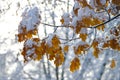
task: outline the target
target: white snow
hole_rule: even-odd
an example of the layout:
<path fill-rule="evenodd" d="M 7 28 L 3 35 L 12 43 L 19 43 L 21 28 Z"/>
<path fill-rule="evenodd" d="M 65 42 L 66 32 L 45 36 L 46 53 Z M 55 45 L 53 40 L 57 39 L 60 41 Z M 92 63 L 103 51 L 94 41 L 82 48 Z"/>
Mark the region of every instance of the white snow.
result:
<path fill-rule="evenodd" d="M 33 46 L 34 42 L 30 39 L 29 39 L 25 42 L 25 46 L 31 48 Z"/>
<path fill-rule="evenodd" d="M 46 43 L 50 46 L 52 46 L 52 43 L 51 42 L 54 35 L 55 34 L 52 34 L 50 33 L 47 38 L 46 41 Z"/>
<path fill-rule="evenodd" d="M 88 33 L 87 29 L 85 28 L 81 28 L 80 34 L 81 33 Z"/>
<path fill-rule="evenodd" d="M 76 40 L 76 44 L 75 42 L 74 46 L 84 45 L 88 44 L 86 42 L 78 40 Z"/>
<path fill-rule="evenodd" d="M 95 0 L 87 0 L 88 4 L 93 8 L 95 8 L 94 1 Z"/>
<path fill-rule="evenodd" d="M 70 23 L 70 17 L 69 13 L 64 13 L 62 17 L 64 20 L 64 24 L 62 25 L 68 26 Z"/>
<path fill-rule="evenodd" d="M 78 1 L 75 1 L 74 5 L 74 9 L 80 8 L 81 7 Z"/>
<path fill-rule="evenodd" d="M 33 25 L 36 25 L 37 22 L 41 20 L 37 18 L 37 16 L 39 12 L 38 7 L 34 7 L 31 5 L 32 7 L 28 7 L 28 4 L 27 0 L 4 0 L 0 0 L 0 8 L 3 12 L 3 8 L 7 8 L 9 3 L 13 1 L 14 4 L 16 4 L 16 1 L 20 2 L 21 6 L 20 4 L 21 8 L 18 11 L 18 15 L 16 15 L 16 9 L 17 7 L 12 5 L 11 3 L 10 8 L 9 10 L 5 10 L 5 14 L 4 12 L 0 13 L 0 28 L 1 26 L 0 33 L 0 73 L 0 80 L 30 80 L 28 79 L 37 80 L 41 79 L 44 80 L 48 80 L 49 77 L 46 77 L 44 73 L 43 65 L 40 64 L 46 63 L 45 64 L 47 69 L 47 60 L 43 61 L 39 61 L 36 63 L 35 61 L 31 61 L 26 64 L 27 65 L 23 64 L 23 57 L 20 53 L 20 49 L 24 48 L 23 47 L 22 43 L 17 43 L 17 40 L 15 40 L 15 34 L 17 33 L 18 25 L 19 21 L 20 23 L 20 17 L 22 10 L 26 8 L 26 10 L 22 17 L 21 25 L 26 25 L 21 27 L 27 27 L 27 31 L 31 30 L 35 28 Z M 105 50 L 103 54 L 99 54 L 100 57 L 96 59 L 94 57 L 91 50 L 92 49 L 88 50 L 88 53 L 83 55 L 77 55 L 80 59 L 81 64 L 80 68 L 81 69 L 72 74 L 69 70 L 70 61 L 76 56 L 74 53 L 73 46 L 78 47 L 76 46 L 81 45 L 88 44 L 84 42 L 79 40 L 74 40 L 67 43 L 73 44 L 72 46 L 70 45 L 69 51 L 67 55 L 66 53 L 65 70 L 65 74 L 64 76 L 65 80 L 71 80 L 75 79 L 76 80 L 80 79 L 87 80 L 98 80 L 100 76 L 100 73 L 104 71 L 103 75 L 102 73 L 102 79 L 100 80 L 106 80 L 111 79 L 111 80 L 115 79 L 118 80 L 120 79 L 119 76 L 120 68 L 119 70 L 120 53 L 119 51 Z M 80 8 L 79 11 L 79 15 L 78 17 L 74 17 L 71 23 L 74 26 L 76 26 L 76 22 L 80 16 L 81 19 L 82 17 L 83 16 L 89 16 L 89 14 L 95 15 L 94 14 L 94 12 L 86 8 L 84 9 Z M 107 61 L 110 57 L 110 59 L 114 58 L 117 62 L 117 64 L 115 68 L 113 69 L 108 69 L 109 65 Z M 54 62 L 48 62 L 53 64 L 50 64 L 51 78 L 51 80 L 56 80 Z M 29 47 L 31 48 L 33 44 L 35 45 L 37 44 L 31 40 L 33 39 L 26 41 L 25 46 Z M 67 32 L 67 31 L 71 33 L 71 30 L 67 29 L 63 27 L 63 29 L 61 29 L 60 33 L 63 33 L 62 35 L 57 32 L 61 38 L 64 34 L 65 37 L 64 33 Z M 49 34 L 47 33 L 49 36 L 46 40 L 48 44 L 52 45 L 51 44 L 51 41 L 54 35 L 55 34 Z M 46 23 L 52 24 L 52 22 L 49 16 L 49 7 L 47 7 L 48 13 L 46 13 L 47 17 L 47 19 Z M 63 16 L 66 20 L 65 19 L 66 24 L 70 24 L 69 20 L 70 14 L 64 14 Z M 61 8 L 57 11 L 58 8 L 57 8 L 54 10 L 56 14 L 56 18 L 61 17 L 60 15 L 62 12 L 63 11 L 59 11 Z M 63 9 L 68 7 L 66 5 L 67 1 L 67 0 L 59 0 L 63 7 Z M 28 49 L 26 59 L 30 59 L 27 57 L 33 53 L 34 53 L 34 48 L 33 48 L 29 50 Z M 38 1 L 40 2 L 38 6 L 44 10 L 44 8 L 46 5 L 43 8 L 42 1 L 44 2 L 44 0 L 37 0 Z M 115 26 L 117 21 L 114 21 L 110 23 L 108 27 L 112 27 Z M 60 19 L 55 19 L 56 25 L 58 25 Z M 111 35 L 109 34 L 109 30 L 105 30 L 105 35 Z M 101 32 L 97 32 L 96 38 L 98 39 L 99 34 L 101 34 Z M 76 1 L 75 6 L 76 9 L 77 7 L 78 9 L 79 5 Z M 86 34 L 86 30 L 84 28 L 80 31 L 83 33 L 85 32 Z M 35 5 L 37 4 L 36 0 L 32 0 L 28 0 L 32 3 L 33 1 L 36 2 Z M 81 77 L 79 78 L 81 71 L 83 75 L 84 74 L 82 78 Z M 49 26 L 46 26 L 46 28 L 50 33 Z M 92 3 L 95 0 L 86 0 Z M 43 25 L 39 27 L 42 31 L 45 28 L 41 28 Z M 57 4 L 55 7 L 59 7 L 62 6 Z M 21 28 L 19 28 L 19 32 L 23 33 L 22 32 Z M 41 31 L 38 33 L 43 34 L 45 33 Z M 33 59 L 36 58 L 36 55 L 33 55 Z M 100 55 L 105 55 L 105 59 L 107 59 L 105 61 L 103 56 Z M 101 0 L 103 5 L 105 0 Z M 103 62 L 106 62 L 106 65 L 103 65 Z M 44 14 L 40 16 L 44 18 Z M 59 69 L 62 69 L 62 66 L 60 66 Z M 89 74 L 90 74 L 89 77 L 85 76 Z M 72 35 L 70 34 L 67 36 L 69 37 Z M 62 1 L 66 3 L 62 4 Z M 103 15 L 101 13 L 99 17 Z M 27 72 L 29 74 L 27 74 L 23 72 Z M 73 0 L 68 0 L 70 1 L 75 1 Z M 94 37 L 94 33 L 91 34 L 92 35 L 93 34 Z M 41 39 L 41 35 L 39 35 L 40 37 Z M 2 1 L 4 2 L 1 3 L 1 1 Z M 69 9 L 71 9 L 74 7 L 72 6 L 73 7 Z M 97 14 L 96 17 L 98 17 Z M 92 38 L 90 37 L 89 37 L 90 39 Z M 107 55 L 104 54 L 107 53 Z M 88 57 L 85 56 L 88 55 Z M 102 69 L 105 68 L 105 70 Z M 61 74 L 60 71 L 59 74 Z M 5 2 L 6 4 L 3 3 Z M 34 76 L 37 75 L 39 76 Z"/>
<path fill-rule="evenodd" d="M 80 21 L 84 15 L 85 16 L 87 17 L 88 16 L 94 15 L 94 11 L 89 9 L 90 8 L 86 7 L 84 8 L 80 8 L 78 11 L 78 17 Z"/>
<path fill-rule="evenodd" d="M 28 57 L 29 56 L 34 53 L 35 49 L 36 48 L 31 48 L 33 49 L 29 49 L 26 53 Z"/>
<path fill-rule="evenodd" d="M 77 25 L 78 17 L 75 16 L 72 20 L 71 25 L 71 26 L 76 27 Z"/>
<path fill-rule="evenodd" d="M 28 31 L 32 30 L 36 28 L 40 22 L 40 18 L 41 20 L 39 10 L 38 8 L 33 6 L 34 7 L 27 7 L 24 11 L 21 17 L 22 17 L 22 19 L 19 26 L 20 28 L 18 29 L 23 29 L 21 28 L 23 27 L 24 28 L 25 27 L 27 31 Z M 20 30 L 19 30 L 20 32 L 21 34 L 22 32 Z"/>
<path fill-rule="evenodd" d="M 103 6 L 106 2 L 106 0 L 100 0 L 100 1 L 102 4 Z"/>

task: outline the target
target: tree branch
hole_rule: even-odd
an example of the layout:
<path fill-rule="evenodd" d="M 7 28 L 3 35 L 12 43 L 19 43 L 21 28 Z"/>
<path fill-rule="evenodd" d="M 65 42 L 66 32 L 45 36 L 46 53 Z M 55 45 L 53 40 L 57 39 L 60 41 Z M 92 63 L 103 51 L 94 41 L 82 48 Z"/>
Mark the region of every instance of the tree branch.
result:
<path fill-rule="evenodd" d="M 94 26 L 95 27 L 92 26 L 87 28 L 96 28 L 108 23 L 113 20 L 120 16 L 120 14 L 119 14 L 114 17 L 110 19 L 109 20 L 102 23 Z M 66 27 L 66 28 L 71 26 L 66 26 L 68 27 L 64 26 L 60 26 L 62 25 L 58 26 L 45 23 L 40 22 L 42 23 L 41 24 L 53 27 Z"/>
<path fill-rule="evenodd" d="M 120 16 L 120 14 L 117 15 L 109 20 L 102 23 L 94 26 L 95 27 L 87 27 L 90 28 L 96 28 L 108 23 L 113 20 Z"/>

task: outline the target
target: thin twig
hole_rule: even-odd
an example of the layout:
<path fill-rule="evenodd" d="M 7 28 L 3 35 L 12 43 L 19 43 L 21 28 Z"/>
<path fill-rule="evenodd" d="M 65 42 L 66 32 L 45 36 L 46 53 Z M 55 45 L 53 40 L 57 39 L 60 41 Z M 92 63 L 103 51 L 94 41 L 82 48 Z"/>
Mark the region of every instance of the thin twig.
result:
<path fill-rule="evenodd" d="M 58 26 L 45 23 L 41 22 L 41 24 L 46 25 L 52 27 L 67 27 L 65 26 L 58 25 L 60 26 Z"/>
<path fill-rule="evenodd" d="M 91 48 L 93 43 L 96 39 L 97 31 L 95 27 L 94 33 L 95 31 L 94 35 L 94 39 L 93 39 L 91 44 L 90 45 L 87 49 L 86 51 L 87 51 Z"/>
<path fill-rule="evenodd" d="M 79 36 L 78 38 L 68 39 L 64 39 L 60 38 L 58 39 L 63 40 L 68 41 L 61 44 L 65 44 L 71 41 L 75 40 L 80 39 Z"/>
<path fill-rule="evenodd" d="M 27 75 L 28 75 L 29 78 L 33 80 L 35 79 L 30 75 L 32 74 L 30 74 L 25 71 L 22 72 Z"/>
<path fill-rule="evenodd" d="M 107 9 L 106 8 L 104 9 L 107 13 L 109 18 L 108 20 L 112 19 L 111 18 L 111 17 Z"/>

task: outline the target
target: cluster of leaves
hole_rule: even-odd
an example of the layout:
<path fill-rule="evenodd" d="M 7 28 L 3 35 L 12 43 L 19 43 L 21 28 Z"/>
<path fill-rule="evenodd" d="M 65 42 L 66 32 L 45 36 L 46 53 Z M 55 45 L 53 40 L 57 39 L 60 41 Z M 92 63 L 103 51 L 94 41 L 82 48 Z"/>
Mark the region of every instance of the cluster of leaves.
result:
<path fill-rule="evenodd" d="M 33 39 L 28 39 L 24 42 L 24 46 L 22 51 L 21 54 L 22 54 L 24 58 L 24 62 L 26 62 L 30 59 L 28 59 L 29 57 L 35 60 L 40 60 L 42 56 L 40 55 L 44 55 L 44 50 L 41 48 L 45 46 L 43 46 L 44 43 L 39 44 L 41 43 L 39 43 L 40 39 L 38 38 L 31 38 Z"/>
<path fill-rule="evenodd" d="M 87 29 L 92 28 L 96 28 L 97 30 L 104 31 L 105 27 L 105 24 L 102 24 L 105 20 L 109 20 L 110 19 L 110 15 L 114 15 L 118 14 L 114 11 L 115 9 L 119 12 L 120 2 L 120 0 L 91 0 L 89 2 L 86 0 L 76 0 L 75 3 L 74 7 L 73 8 L 73 16 L 70 21 L 72 21 L 68 23 L 70 24 L 69 26 L 73 29 L 76 34 L 79 34 L 79 38 L 83 41 L 86 42 L 87 38 L 87 37 L 89 34 L 87 33 Z M 115 27 L 113 30 L 113 27 L 110 31 L 110 35 L 112 35 L 108 37 L 108 36 L 104 39 L 100 37 L 93 40 L 92 45 L 91 43 L 91 47 L 90 44 L 78 45 L 78 48 L 74 47 L 75 54 L 77 55 L 85 52 L 90 47 L 94 48 L 93 49 L 93 57 L 94 55 L 97 59 L 99 55 L 99 54 L 103 49 L 110 48 L 114 50 L 116 50 L 120 51 L 119 37 L 120 33 L 119 27 Z M 106 11 L 107 13 L 109 18 L 108 19 L 102 18 L 98 17 L 100 16 L 95 16 L 96 14 L 100 15 L 98 14 L 102 11 Z M 115 61 L 112 61 L 110 66 L 112 69 L 115 65 Z M 61 20 L 60 19 L 62 25 L 64 25 L 65 18 L 64 20 L 63 16 Z M 74 68 L 74 70 L 73 69 L 71 66 L 71 68 L 70 70 L 73 71 L 76 70 L 76 68 Z M 101 24 L 103 25 L 100 25 L 96 27 L 93 27 L 99 24 Z M 102 47 L 98 47 L 102 44 L 104 45 Z M 87 16 L 86 14 L 88 9 L 88 11 L 89 11 Z M 73 64 L 74 61 L 70 62 L 73 63 L 70 65 L 72 66 Z M 83 13 L 81 13 L 82 11 L 83 9 Z M 103 15 L 101 17 L 105 15 L 103 13 Z M 84 14 L 85 12 L 85 16 Z M 74 24 L 75 23 L 77 24 Z M 114 38 L 111 38 L 112 37 Z M 75 63 L 74 65 L 75 66 Z"/>
<path fill-rule="evenodd" d="M 54 64 L 57 66 L 63 65 L 62 64 L 64 61 L 64 55 L 62 51 L 62 49 L 60 45 L 60 41 L 58 37 L 55 35 L 54 35 L 51 41 L 52 45 L 48 45 L 47 43 L 47 47 L 46 52 L 49 57 L 49 60 L 54 60 Z"/>
<path fill-rule="evenodd" d="M 103 46 L 103 48 L 111 48 L 115 50 L 120 50 L 120 46 L 119 41 L 120 37 L 119 39 L 120 31 L 120 25 L 116 27 L 115 27 L 110 30 L 110 33 L 113 37 L 110 39 L 106 40 L 106 41 Z"/>
<path fill-rule="evenodd" d="M 22 15 L 22 19 L 18 28 L 18 41 L 20 42 L 25 40 L 28 39 L 32 38 L 33 35 L 37 35 L 38 31 L 38 29 L 37 28 L 40 23 L 40 20 L 41 18 L 37 7 L 33 7 L 32 9 L 30 8 L 25 9 L 24 13 Z"/>
<path fill-rule="evenodd" d="M 95 29 L 97 28 L 98 31 L 104 31 L 105 25 L 106 24 L 103 24 L 105 20 L 109 20 L 104 18 L 107 14 L 112 15 L 113 15 L 113 11 L 112 6 L 115 6 L 115 9 L 120 10 L 116 7 L 120 6 L 120 0 L 89 0 L 91 3 L 88 2 L 88 0 L 75 0 L 75 6 L 74 4 L 72 19 L 69 14 L 65 14 L 63 15 L 61 20 L 60 21 L 63 26 L 67 27 L 71 27 L 76 35 L 80 35 L 79 36 L 80 41 L 84 42 L 84 44 L 79 44 L 74 47 L 73 48 L 76 56 L 71 62 L 70 67 L 70 71 L 74 72 L 75 71 L 79 69 L 80 65 L 80 61 L 78 57 L 78 56 L 83 54 L 89 49 L 92 47 L 93 49 L 93 57 L 94 55 L 97 59 L 101 50 L 108 48 L 115 50 L 119 50 L 120 51 L 119 37 L 120 33 L 120 24 L 119 26 L 112 29 L 110 31 L 111 36 L 107 37 L 104 39 L 100 37 L 101 38 L 95 38 L 91 44 L 87 42 L 88 36 L 89 34 L 87 33 L 88 29 Z M 46 39 L 40 40 L 39 37 L 35 39 L 33 35 L 37 35 L 38 30 L 37 27 L 40 22 L 40 17 L 39 13 L 35 13 L 35 16 L 29 19 L 28 19 L 29 17 L 24 16 L 24 17 L 20 24 L 18 32 L 18 40 L 19 42 L 24 41 L 24 45 L 23 49 L 21 53 L 23 55 L 24 59 L 25 62 L 29 60 L 29 59 L 38 60 L 43 59 L 41 58 L 46 54 L 49 60 L 53 60 L 55 65 L 58 66 L 62 65 L 64 61 L 65 57 L 64 53 L 67 53 L 69 50 L 69 46 L 67 45 L 61 46 L 61 41 L 58 36 L 58 35 L 53 33 L 52 38 L 51 36 L 50 40 L 48 35 L 48 40 Z M 26 25 L 27 23 L 30 24 L 29 22 L 24 22 L 24 20 L 27 21 L 32 20 L 34 24 L 32 24 L 32 29 L 28 29 L 30 25 Z M 103 14 L 103 17 L 96 15 L 98 14 L 102 11 L 106 11 L 108 13 L 104 16 Z M 115 62 L 113 59 L 111 63 L 111 68 L 114 68 L 115 66 Z M 28 10 L 27 14 L 34 10 L 30 9 L 32 10 Z M 34 17 L 38 18 L 36 19 L 38 20 L 33 21 Z M 103 25 L 97 26 L 95 25 L 99 25 L 97 24 L 102 24 Z M 85 14 L 80 14 L 82 13 L 87 13 Z M 99 46 L 102 44 L 102 47 Z M 36 12 L 38 12 L 37 10 Z M 114 15 L 116 15 L 115 13 Z M 111 4 L 113 5 L 110 5 Z M 110 20 L 110 17 L 109 18 Z"/>
<path fill-rule="evenodd" d="M 64 56 L 63 52 L 67 52 L 68 50 L 68 46 L 64 46 L 64 51 L 62 51 L 62 47 L 60 46 L 60 42 L 57 36 L 55 35 L 54 35 L 50 42 L 52 45 L 50 45 L 46 42 L 48 41 L 43 40 L 42 42 L 39 38 L 34 38 L 28 39 L 24 42 L 24 46 L 22 52 L 21 53 L 24 57 L 24 62 L 27 62 L 32 59 L 34 60 L 38 60 L 42 59 L 42 57 L 46 54 L 47 55 L 49 60 L 54 60 L 54 64 L 57 66 L 63 65 L 62 64 L 64 61 Z"/>

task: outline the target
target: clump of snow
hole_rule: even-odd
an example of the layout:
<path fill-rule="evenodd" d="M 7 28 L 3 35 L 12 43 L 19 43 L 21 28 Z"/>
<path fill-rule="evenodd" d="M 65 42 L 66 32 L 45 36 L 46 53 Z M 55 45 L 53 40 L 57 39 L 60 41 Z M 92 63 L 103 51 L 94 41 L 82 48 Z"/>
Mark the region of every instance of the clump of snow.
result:
<path fill-rule="evenodd" d="M 52 45 L 51 41 L 53 37 L 55 34 L 51 34 L 53 33 L 49 34 L 46 40 L 46 42 L 49 46 L 53 46 Z"/>
<path fill-rule="evenodd" d="M 94 1 L 95 0 L 87 0 L 88 4 L 93 8 L 95 8 Z"/>
<path fill-rule="evenodd" d="M 102 4 L 103 6 L 106 2 L 106 0 L 100 0 L 100 1 Z"/>
<path fill-rule="evenodd" d="M 40 46 L 39 42 L 34 41 L 34 39 L 30 39 L 26 40 L 24 44 L 24 48 L 23 51 L 24 51 L 26 55 L 24 55 L 24 59 L 28 61 L 32 58 L 31 57 L 34 59 L 37 57 L 36 52 L 36 47 Z"/>
<path fill-rule="evenodd" d="M 34 42 L 30 39 L 25 42 L 25 46 L 31 48 L 33 46 Z"/>
<path fill-rule="evenodd" d="M 26 56 L 29 56 L 33 54 L 34 52 L 35 54 L 35 48 L 34 48 L 27 50 L 26 54 L 28 55 Z"/>
<path fill-rule="evenodd" d="M 71 26 L 76 27 L 77 25 L 78 17 L 75 16 L 72 20 L 71 25 Z"/>
<path fill-rule="evenodd" d="M 82 34 L 87 33 L 88 33 L 87 28 L 81 28 L 81 29 L 80 33 L 84 33 Z"/>
<path fill-rule="evenodd" d="M 68 13 L 64 13 L 62 17 L 63 20 L 64 18 L 64 22 L 63 25 L 68 26 L 70 23 L 70 14 Z"/>
<path fill-rule="evenodd" d="M 81 7 L 78 1 L 75 1 L 74 5 L 74 9 L 80 8 Z"/>
<path fill-rule="evenodd" d="M 78 11 L 78 17 L 80 20 L 85 16 L 89 16 L 94 15 L 94 11 L 89 9 L 90 8 L 86 7 L 84 8 L 80 8 Z"/>
<path fill-rule="evenodd" d="M 74 11 L 75 10 L 81 8 L 81 7 L 78 1 L 75 1 L 73 9 L 71 12 L 73 18 L 75 16 Z"/>
<path fill-rule="evenodd" d="M 80 41 L 81 40 L 76 40 L 76 43 L 75 41 L 74 46 L 78 47 L 76 46 L 80 45 L 86 45 L 87 43 L 88 42 Z"/>
<path fill-rule="evenodd" d="M 18 29 L 19 33 L 23 33 L 23 29 L 22 31 L 21 29 L 26 28 L 27 32 L 28 31 L 35 29 L 36 29 L 37 26 L 40 22 L 41 17 L 40 16 L 39 9 L 36 7 L 27 7 L 24 11 L 22 15 L 22 19 L 20 23 L 19 28 L 20 29 L 19 31 Z"/>
<path fill-rule="evenodd" d="M 110 16 L 106 15 L 106 13 L 99 13 L 95 14 L 92 16 L 101 20 L 105 21 L 109 19 L 109 17 Z"/>

